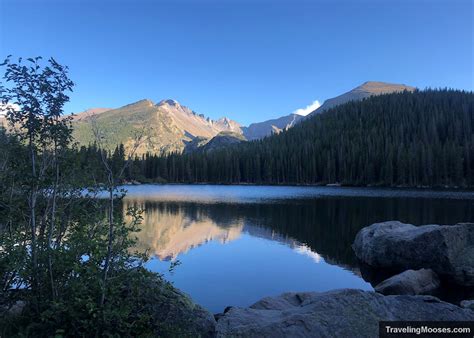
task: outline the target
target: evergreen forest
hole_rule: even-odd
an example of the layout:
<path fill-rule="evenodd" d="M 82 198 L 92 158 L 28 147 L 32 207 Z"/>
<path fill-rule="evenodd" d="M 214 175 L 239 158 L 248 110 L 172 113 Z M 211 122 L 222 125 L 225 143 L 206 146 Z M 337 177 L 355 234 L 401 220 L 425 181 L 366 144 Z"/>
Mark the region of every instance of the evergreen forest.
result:
<path fill-rule="evenodd" d="M 291 129 L 260 140 L 248 142 L 210 151 L 197 151 L 187 154 L 148 154 L 135 158 L 127 170 L 125 179 L 143 182 L 176 183 L 265 184 L 336 184 L 358 186 L 448 187 L 472 187 L 474 183 L 474 118 L 473 114 L 474 96 L 472 92 L 443 89 L 396 93 L 370 97 L 361 101 L 354 101 L 341 105 L 319 114 L 314 114 Z M 79 148 L 78 160 L 83 169 L 93 171 L 100 161 L 100 151 L 96 145 Z M 121 144 L 109 155 L 118 166 L 125 157 L 124 148 Z"/>

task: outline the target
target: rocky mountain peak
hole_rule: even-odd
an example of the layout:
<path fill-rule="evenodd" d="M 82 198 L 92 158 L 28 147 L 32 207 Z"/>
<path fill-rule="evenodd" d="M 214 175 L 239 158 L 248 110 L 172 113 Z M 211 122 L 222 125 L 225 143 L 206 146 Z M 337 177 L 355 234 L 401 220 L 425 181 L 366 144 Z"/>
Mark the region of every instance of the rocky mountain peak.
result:
<path fill-rule="evenodd" d="M 320 113 L 326 110 L 334 107 L 338 105 L 343 104 L 350 101 L 360 100 L 374 95 L 378 95 L 391 93 L 398 92 L 409 91 L 411 92 L 415 90 L 415 87 L 408 86 L 403 84 L 399 84 L 389 83 L 378 81 L 367 81 L 362 84 L 347 92 L 338 96 L 327 100 L 317 109 L 308 115 L 309 116 L 316 113 Z"/>
<path fill-rule="evenodd" d="M 226 117 L 222 117 L 220 118 L 216 121 L 225 125 L 230 125 L 231 121 L 229 118 Z"/>
<path fill-rule="evenodd" d="M 160 100 L 157 104 L 147 98 L 116 109 L 96 108 L 79 114 L 75 117 L 76 129 L 75 136 L 81 144 L 89 144 L 93 139 L 88 116 L 95 116 L 105 129 L 111 131 L 110 144 L 111 150 L 117 143 L 129 144 L 132 136 L 129 129 L 145 130 L 145 135 L 149 141 L 139 150 L 139 154 L 182 151 L 184 147 L 196 149 L 208 143 L 207 148 L 213 148 L 231 144 L 245 140 L 255 140 L 287 130 L 307 117 L 296 114 L 291 114 L 277 118 L 257 123 L 253 123 L 246 127 L 227 117 L 222 117 L 216 120 L 210 118 L 203 114 L 196 112 L 172 99 Z M 400 84 L 394 84 L 377 81 L 367 81 L 357 87 L 339 96 L 326 100 L 323 105 L 310 114 L 320 113 L 335 106 L 349 101 L 360 100 L 370 96 L 393 92 L 412 91 L 416 88 Z M 0 123 L 2 119 L 0 115 Z"/>
<path fill-rule="evenodd" d="M 219 128 L 222 131 L 228 131 L 235 132 L 241 134 L 242 130 L 241 125 L 237 122 L 230 119 L 226 117 L 221 117 L 223 118 L 220 118 L 216 121 L 214 121 L 215 126 Z"/>
<path fill-rule="evenodd" d="M 405 90 L 412 91 L 416 88 L 402 84 L 397 84 L 389 83 L 378 81 L 367 81 L 359 86 L 353 89 L 353 91 L 364 91 L 373 94 L 379 94 L 386 93 L 397 92 Z"/>
<path fill-rule="evenodd" d="M 157 105 L 158 106 L 166 105 L 173 106 L 180 106 L 180 105 L 177 100 L 171 99 L 163 99 L 165 100 L 161 100 Z"/>

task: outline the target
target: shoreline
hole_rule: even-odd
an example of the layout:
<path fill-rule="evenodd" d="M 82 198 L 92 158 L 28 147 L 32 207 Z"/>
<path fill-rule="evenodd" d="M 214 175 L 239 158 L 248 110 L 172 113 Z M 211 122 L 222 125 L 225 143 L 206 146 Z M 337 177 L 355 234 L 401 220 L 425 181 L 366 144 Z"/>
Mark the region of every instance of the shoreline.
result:
<path fill-rule="evenodd" d="M 276 187 L 308 187 L 331 188 L 349 188 L 372 189 L 389 189 L 401 191 L 409 190 L 426 191 L 434 191 L 438 192 L 442 191 L 451 192 L 474 192 L 474 187 L 444 186 L 405 186 L 367 185 L 351 185 L 335 183 L 331 184 L 315 183 L 314 184 L 308 183 L 296 183 L 292 184 L 288 183 L 248 183 L 244 182 L 238 183 L 228 183 L 206 182 L 144 182 L 133 180 L 134 182 L 126 181 L 120 185 L 125 186 L 153 185 L 162 186 L 167 185 L 186 186 L 201 186 L 205 185 L 214 186 L 248 186 L 263 187 L 267 186 Z"/>

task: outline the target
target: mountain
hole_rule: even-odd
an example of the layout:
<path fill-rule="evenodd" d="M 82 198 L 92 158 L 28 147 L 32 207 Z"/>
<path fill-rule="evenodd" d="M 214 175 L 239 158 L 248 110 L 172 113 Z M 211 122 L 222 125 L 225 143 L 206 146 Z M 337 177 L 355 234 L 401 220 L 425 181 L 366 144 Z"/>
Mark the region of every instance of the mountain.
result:
<path fill-rule="evenodd" d="M 169 99 L 161 101 L 157 104 L 149 100 L 142 100 L 117 109 L 95 108 L 76 114 L 74 121 L 75 125 L 74 136 L 79 144 L 86 145 L 95 141 L 92 125 L 96 124 L 102 132 L 102 138 L 107 148 L 112 149 L 118 144 L 123 143 L 128 151 L 132 148 L 134 135 L 143 134 L 142 142 L 136 151 L 138 155 L 150 153 L 190 152 L 198 149 L 207 151 L 247 140 L 256 140 L 286 130 L 303 118 L 301 115 L 293 114 L 243 127 L 238 123 L 226 117 L 217 120 L 213 120 L 195 112 L 173 100 Z"/>
<path fill-rule="evenodd" d="M 93 116 L 98 115 L 102 113 L 113 109 L 109 108 L 91 108 L 79 113 L 76 113 L 73 120 L 77 121 L 85 120 Z"/>
<path fill-rule="evenodd" d="M 156 166 L 160 169 L 159 174 L 141 171 L 145 179 L 172 182 L 286 184 L 325 184 L 398 186 L 413 187 L 474 187 L 474 93 L 456 90 L 414 90 L 381 95 L 373 95 L 363 100 L 353 100 L 335 107 L 322 114 L 316 114 L 300 123 L 295 127 L 257 142 L 249 142 L 208 153 L 204 156 L 196 152 L 184 157 L 177 157 L 170 161 L 165 158 L 155 158 L 149 163 L 139 163 L 137 170 Z"/>
<path fill-rule="evenodd" d="M 212 137 L 223 131 L 232 131 L 239 130 L 240 126 L 238 123 L 227 118 L 222 118 L 215 121 L 209 118 L 207 118 L 202 114 L 198 114 L 186 107 L 181 105 L 175 100 L 162 100 L 155 106 L 160 110 L 166 112 L 173 120 L 174 124 L 192 138 L 199 136 L 206 137 Z"/>
<path fill-rule="evenodd" d="M 200 150 L 207 152 L 226 147 L 232 145 L 237 144 L 241 142 L 245 142 L 246 138 L 242 134 L 228 131 L 223 131 L 225 132 L 221 132 L 200 147 Z"/>
<path fill-rule="evenodd" d="M 207 138 L 197 137 L 191 141 L 187 143 L 184 149 L 184 153 L 190 153 L 198 151 L 202 151 L 206 152 L 213 151 L 217 149 L 224 148 L 231 145 L 247 141 L 245 137 L 241 133 L 237 132 L 229 131 L 224 131 L 219 133 L 215 136 L 211 138 Z"/>
<path fill-rule="evenodd" d="M 242 128 L 240 124 L 226 117 L 224 117 L 215 121 L 215 124 L 220 130 L 225 131 L 233 132 L 235 133 L 242 134 Z"/>
<path fill-rule="evenodd" d="M 196 137 L 190 141 L 184 142 L 186 143 L 183 152 L 185 153 L 189 153 L 202 149 L 202 147 L 206 145 L 210 140 L 209 138 L 201 137 L 197 136 L 199 137 Z"/>
<path fill-rule="evenodd" d="M 416 88 L 402 84 L 394 84 L 382 82 L 368 81 L 361 85 L 339 96 L 327 100 L 316 110 L 308 115 L 309 116 L 316 113 L 320 113 L 335 106 L 351 101 L 361 100 L 370 96 L 396 92 L 402 92 L 405 90 L 412 92 Z M 253 140 L 260 139 L 273 134 L 277 134 L 292 127 L 298 123 L 306 119 L 306 117 L 296 114 L 291 114 L 279 118 L 251 124 L 247 127 L 242 127 L 243 134 L 247 140 Z"/>
<path fill-rule="evenodd" d="M 413 92 L 416 88 L 402 84 L 394 84 L 382 82 L 371 81 L 367 81 L 361 85 L 343 94 L 333 98 L 327 100 L 317 109 L 313 112 L 308 115 L 309 116 L 316 113 L 320 113 L 326 110 L 347 102 L 361 100 L 371 96 L 405 91 Z"/>
<path fill-rule="evenodd" d="M 118 144 L 123 143 L 128 152 L 134 147 L 137 136 L 141 136 L 136 154 L 141 155 L 147 153 L 158 153 L 181 152 L 187 143 L 197 138 L 209 139 L 224 131 L 234 132 L 240 130 L 240 124 L 227 118 L 223 118 L 216 121 L 197 113 L 173 100 L 163 100 L 156 104 L 150 100 L 145 99 L 116 109 L 104 110 L 78 114 L 75 119 L 74 137 L 81 144 L 85 145 L 96 142 L 97 136 L 93 131 L 94 124 L 101 133 L 100 138 L 107 148 L 112 149 Z"/>
<path fill-rule="evenodd" d="M 123 143 L 128 152 L 133 148 L 135 135 L 141 135 L 141 141 L 136 153 L 140 155 L 147 153 L 157 154 L 184 151 L 188 153 L 204 147 L 206 151 L 214 149 L 245 140 L 257 140 L 288 129 L 307 118 L 302 115 L 293 114 L 257 123 L 252 123 L 247 128 L 226 117 L 215 120 L 206 117 L 171 99 L 166 99 L 156 104 L 149 100 L 142 100 L 116 109 L 106 108 L 95 108 L 89 109 L 74 116 L 74 138 L 82 145 L 86 145 L 96 142 L 97 137 L 93 131 L 92 124 L 96 125 L 101 132 L 100 138 L 106 148 L 112 150 L 116 145 Z M 310 116 L 349 101 L 360 100 L 375 95 L 386 93 L 398 92 L 406 90 L 412 92 L 415 88 L 405 85 L 369 81 L 340 96 L 326 100 L 323 105 L 307 116 Z M 6 124 L 4 120 L 0 114 L 0 125 Z M 222 132 L 230 132 L 225 134 L 218 135 Z"/>
<path fill-rule="evenodd" d="M 303 116 L 295 114 L 292 114 L 275 119 L 273 119 L 262 122 L 250 124 L 248 127 L 242 127 L 243 134 L 247 140 L 253 140 L 260 139 L 273 134 L 278 133 L 289 128 L 294 126 L 297 122 L 304 118 Z"/>

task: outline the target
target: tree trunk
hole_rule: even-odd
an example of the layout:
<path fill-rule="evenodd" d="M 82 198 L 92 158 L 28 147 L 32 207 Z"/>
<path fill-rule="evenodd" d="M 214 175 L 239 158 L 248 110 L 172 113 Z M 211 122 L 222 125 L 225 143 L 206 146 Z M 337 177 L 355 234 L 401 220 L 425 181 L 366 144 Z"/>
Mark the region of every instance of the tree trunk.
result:
<path fill-rule="evenodd" d="M 36 231 L 36 208 L 38 185 L 37 179 L 36 164 L 36 156 L 34 147 L 33 142 L 33 136 L 30 132 L 29 139 L 29 144 L 32 175 L 33 182 L 31 191 L 28 199 L 30 215 L 31 246 L 32 267 L 33 275 L 32 286 L 32 290 L 36 300 L 36 305 L 37 311 L 39 308 L 39 302 L 38 269 Z"/>
<path fill-rule="evenodd" d="M 60 171 L 58 159 L 57 154 L 57 147 L 55 144 L 55 160 L 54 158 L 55 164 L 55 181 L 53 189 L 52 202 L 50 222 L 48 237 L 48 265 L 50 281 L 51 285 L 52 299 L 54 301 L 56 297 L 56 292 L 54 280 L 52 258 L 52 254 L 53 248 L 52 241 L 55 225 L 56 207 L 57 193 L 59 185 L 59 175 Z"/>
<path fill-rule="evenodd" d="M 108 238 L 107 253 L 104 266 L 103 281 L 103 288 L 100 303 L 101 308 L 105 301 L 108 272 L 110 267 L 111 261 L 113 240 L 114 220 L 113 216 L 114 208 L 114 198 L 113 194 L 114 190 L 114 184 L 113 175 L 110 171 L 108 175 L 109 186 L 108 190 L 109 194 L 109 200 L 108 223 L 109 229 L 108 234 Z"/>

